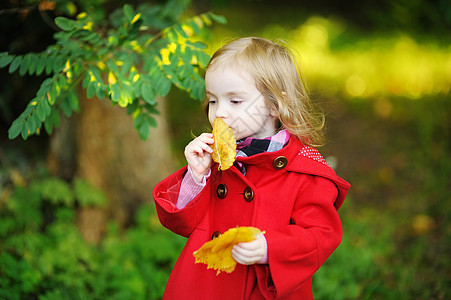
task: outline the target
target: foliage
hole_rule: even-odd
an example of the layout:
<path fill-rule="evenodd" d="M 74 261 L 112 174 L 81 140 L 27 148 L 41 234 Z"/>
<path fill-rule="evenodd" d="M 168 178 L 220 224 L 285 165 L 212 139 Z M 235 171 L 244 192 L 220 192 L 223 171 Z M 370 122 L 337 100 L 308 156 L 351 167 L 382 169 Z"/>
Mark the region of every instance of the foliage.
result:
<path fill-rule="evenodd" d="M 315 82 L 317 90 L 329 93 L 336 93 L 349 99 L 356 98 L 368 98 L 394 96 L 418 99 L 425 96 L 449 93 L 451 84 L 451 56 L 448 47 L 429 42 L 417 42 L 413 37 L 403 33 L 377 34 L 370 35 L 363 39 L 354 32 L 350 32 L 346 25 L 338 21 L 316 17 L 312 17 L 293 31 L 292 41 L 296 49 L 301 49 L 303 61 L 303 66 L 309 76 L 309 82 Z"/>
<path fill-rule="evenodd" d="M 451 105 L 448 97 L 436 97 L 415 100 L 399 98 L 390 98 L 391 115 L 381 116 L 376 109 L 378 100 L 350 101 L 341 107 L 346 113 L 336 125 L 342 134 L 340 143 L 346 144 L 346 132 L 352 131 L 354 143 L 342 158 L 342 165 L 347 160 L 355 161 L 348 169 L 340 172 L 352 185 L 350 194 L 340 211 L 343 223 L 344 241 L 314 277 L 314 295 L 320 299 L 448 299 L 451 294 L 449 275 L 451 264 L 449 257 L 451 225 L 449 220 L 450 210 L 449 186 L 451 173 L 451 125 L 450 121 Z"/>
<path fill-rule="evenodd" d="M 448 43 L 444 45 L 436 40 L 416 39 L 415 36 L 402 32 L 366 33 L 363 39 L 363 33 L 336 18 L 326 18 L 319 16 L 310 16 L 304 23 L 299 23 L 288 29 L 282 24 L 270 24 L 254 34 L 277 40 L 283 39 L 287 42 L 287 46 L 293 49 L 299 59 L 302 71 L 311 90 L 325 97 L 337 96 L 346 99 L 364 99 L 378 97 L 405 97 L 413 99 L 419 99 L 423 97 L 448 94 L 451 86 L 451 56 Z M 216 49 L 223 42 L 219 38 L 212 49 Z M 232 34 L 230 31 L 222 34 Z"/>
<path fill-rule="evenodd" d="M 144 205 L 137 214 L 134 227 L 121 234 L 116 223 L 110 223 L 107 234 L 98 246 L 85 243 L 76 226 L 76 211 L 79 206 L 91 207 L 104 205 L 104 196 L 85 181 L 77 180 L 72 185 L 56 178 L 45 178 L 34 180 L 29 186 L 16 186 L 12 193 L 0 207 L 0 237 L 2 241 L 0 245 L 0 298 L 7 299 L 161 299 L 165 284 L 173 264 L 179 253 L 184 242 L 182 238 L 170 236 L 168 231 L 162 231 L 151 205 Z M 95 191 L 95 196 L 90 195 L 87 191 Z M 81 187 L 88 188 L 83 193 Z"/>
<path fill-rule="evenodd" d="M 45 74 L 49 77 L 42 82 L 39 90 L 23 112 L 12 124 L 9 130 L 9 138 L 13 139 L 20 135 L 25 139 L 32 134 L 39 134 L 43 123 L 48 135 L 60 122 L 60 111 L 69 117 L 80 109 L 76 87 L 81 83 L 88 98 L 109 99 L 112 104 L 127 108 L 127 112 L 133 116 L 134 125 L 143 140 L 149 136 L 149 127 L 158 125 L 152 115 L 158 114 L 155 98 L 167 96 L 172 84 L 189 93 L 192 98 L 201 99 L 205 85 L 201 73 L 210 59 L 205 52 L 206 45 L 193 39 L 200 36 L 213 21 L 224 22 L 224 18 L 208 12 L 177 23 L 176 19 L 181 12 L 175 8 L 180 1 L 174 0 L 160 6 L 140 5 L 136 11 L 132 6 L 127 5 L 111 14 L 109 22 L 96 21 L 94 17 L 85 12 L 78 14 L 75 20 L 63 17 L 56 17 L 55 24 L 62 30 L 54 35 L 56 42 L 41 53 L 28 53 L 24 55 L 13 55 L 6 52 L 0 53 L 0 67 L 9 66 L 9 74 L 18 71 L 20 76 Z M 168 18 L 173 21 L 169 26 Z"/>

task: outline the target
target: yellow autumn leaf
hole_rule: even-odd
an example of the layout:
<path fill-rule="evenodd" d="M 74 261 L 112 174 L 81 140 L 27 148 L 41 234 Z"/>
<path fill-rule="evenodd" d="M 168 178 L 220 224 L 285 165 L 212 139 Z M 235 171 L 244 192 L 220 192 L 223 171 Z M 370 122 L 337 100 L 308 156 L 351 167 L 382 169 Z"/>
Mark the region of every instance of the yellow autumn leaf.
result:
<path fill-rule="evenodd" d="M 113 72 L 110 71 L 108 74 L 108 83 L 111 85 L 115 84 L 117 81 L 117 80 Z"/>
<path fill-rule="evenodd" d="M 216 238 L 207 242 L 199 249 L 193 253 L 195 259 L 195 263 L 202 263 L 207 264 L 207 269 L 212 269 L 217 270 L 217 275 L 222 271 L 228 273 L 234 272 L 237 263 L 233 258 L 231 252 L 232 248 L 239 243 L 244 242 L 250 242 L 254 240 L 256 235 L 263 233 L 265 233 L 254 227 L 236 227 L 228 230 L 223 234 Z"/>
<path fill-rule="evenodd" d="M 89 30 L 87 31 L 92 30 L 93 26 L 93 22 L 88 22 L 84 27 L 83 25 L 83 29 L 87 30 Z"/>
<path fill-rule="evenodd" d="M 169 59 L 169 57 L 170 51 L 168 49 L 164 48 L 160 50 L 160 52 L 162 59 L 162 64 L 166 65 L 170 65 L 171 63 Z"/>
<path fill-rule="evenodd" d="M 131 22 L 131 24 L 133 24 L 141 17 L 141 13 L 137 13 L 139 14 L 136 14 Z"/>
<path fill-rule="evenodd" d="M 192 36 L 194 32 L 194 30 L 190 27 L 186 25 L 182 25 L 182 29 L 188 37 Z"/>
<path fill-rule="evenodd" d="M 212 146 L 213 151 L 212 155 L 212 159 L 219 164 L 219 170 L 226 170 L 232 166 L 236 156 L 236 140 L 233 133 L 232 129 L 220 118 L 215 118 L 213 128 L 213 132 L 215 142 Z"/>
<path fill-rule="evenodd" d="M 101 61 L 100 61 L 97 63 L 97 67 L 99 67 L 99 69 L 104 70 L 106 67 L 105 63 Z"/>

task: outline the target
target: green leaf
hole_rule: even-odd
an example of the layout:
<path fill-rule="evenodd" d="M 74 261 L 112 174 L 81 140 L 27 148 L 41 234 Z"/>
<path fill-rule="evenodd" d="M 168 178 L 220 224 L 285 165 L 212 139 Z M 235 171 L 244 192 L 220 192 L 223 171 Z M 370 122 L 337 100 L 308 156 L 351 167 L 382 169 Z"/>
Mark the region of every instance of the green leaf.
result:
<path fill-rule="evenodd" d="M 197 59 L 199 63 L 202 67 L 206 67 L 208 64 L 211 58 L 210 55 L 209 55 L 204 52 L 198 52 L 197 57 Z"/>
<path fill-rule="evenodd" d="M 148 104 L 144 105 L 144 106 L 149 113 L 151 114 L 160 115 L 160 112 L 158 111 L 154 105 L 151 105 Z"/>
<path fill-rule="evenodd" d="M 52 118 L 47 118 L 44 122 L 44 126 L 45 130 L 48 135 L 51 135 L 53 130 L 53 123 L 51 119 Z M 50 117 L 52 116 L 51 114 Z"/>
<path fill-rule="evenodd" d="M 147 140 L 148 137 L 150 132 L 150 128 L 147 126 L 142 126 L 138 128 L 138 133 L 141 139 L 143 140 Z"/>
<path fill-rule="evenodd" d="M 95 81 L 93 81 L 89 83 L 86 91 L 87 98 L 89 99 L 93 98 L 96 92 L 96 88 L 97 82 Z"/>
<path fill-rule="evenodd" d="M 166 96 L 169 92 L 171 88 L 171 82 L 168 80 L 162 80 L 160 85 L 159 85 L 157 93 L 162 97 Z"/>
<path fill-rule="evenodd" d="M 61 94 L 62 89 L 64 89 L 64 82 L 61 81 L 63 80 L 56 80 L 56 78 L 53 82 L 53 83 L 49 92 L 51 92 L 52 98 L 56 98 L 55 99 Z M 60 79 L 63 79 L 65 77 L 60 77 Z"/>
<path fill-rule="evenodd" d="M 54 125 L 56 127 L 58 127 L 60 123 L 60 118 L 58 113 L 56 110 L 52 110 L 48 118 L 45 120 L 44 125 L 46 131 L 49 135 L 52 133 Z"/>
<path fill-rule="evenodd" d="M 31 135 L 34 131 L 35 133 L 36 128 L 36 124 L 33 119 L 31 115 L 26 121 L 25 123 L 25 127 L 27 128 L 28 135 Z"/>
<path fill-rule="evenodd" d="M 40 121 L 44 122 L 46 118 L 45 113 L 41 105 L 38 105 L 36 108 L 36 114 Z"/>
<path fill-rule="evenodd" d="M 194 21 L 194 19 L 190 19 L 186 24 L 188 26 L 192 28 L 195 33 L 196 34 L 198 35 L 202 33 L 202 29 L 199 25 L 199 24 Z"/>
<path fill-rule="evenodd" d="M 188 40 L 187 42 L 186 40 L 186 44 L 187 44 L 193 47 L 193 48 L 202 49 L 206 49 L 208 47 L 207 44 L 204 43 L 199 41 L 193 42 L 192 42 Z"/>
<path fill-rule="evenodd" d="M 51 107 L 47 99 L 45 98 L 41 100 L 39 104 L 40 106 L 44 112 L 46 117 L 50 116 L 51 112 Z"/>
<path fill-rule="evenodd" d="M 22 139 L 25 140 L 28 138 L 29 134 L 29 130 L 27 124 L 28 123 L 24 121 L 24 122 L 21 132 Z"/>
<path fill-rule="evenodd" d="M 68 97 L 64 97 L 61 102 L 61 106 L 60 104 L 61 109 L 66 116 L 66 117 L 70 118 L 72 114 L 72 110 L 69 103 Z"/>
<path fill-rule="evenodd" d="M 50 105 L 54 105 L 56 101 L 56 97 L 55 95 L 51 93 L 51 92 L 49 88 L 46 93 L 47 94 L 42 97 L 45 97 L 47 99 Z"/>
<path fill-rule="evenodd" d="M 182 25 L 181 24 L 174 26 L 174 28 L 173 29 L 181 36 L 186 39 L 188 39 L 189 38 L 185 31 L 182 29 Z"/>
<path fill-rule="evenodd" d="M 14 73 L 12 72 L 16 71 L 20 64 L 22 60 L 22 57 L 20 56 L 16 56 L 12 61 L 9 67 L 8 73 Z"/>
<path fill-rule="evenodd" d="M 22 116 L 21 116 L 15 120 L 12 124 L 8 131 L 8 138 L 10 139 L 14 139 L 19 136 L 24 126 L 24 120 Z"/>
<path fill-rule="evenodd" d="M 0 57 L 0 68 L 2 68 L 8 65 L 14 58 L 14 56 L 8 55 L 4 55 Z"/>
<path fill-rule="evenodd" d="M 171 87 L 171 82 L 166 76 L 160 69 L 155 68 L 155 69 L 151 71 L 150 75 L 152 79 L 152 85 L 157 88 L 156 89 L 156 94 L 157 94 L 162 97 L 166 96 L 169 92 Z M 172 66 L 165 66 L 165 70 L 166 72 L 170 72 L 170 67 Z"/>
<path fill-rule="evenodd" d="M 141 112 L 136 118 L 134 121 L 134 126 L 138 131 L 139 136 L 142 140 L 146 140 L 148 138 L 150 131 L 150 127 L 157 127 L 157 123 L 155 119 L 148 114 L 147 113 L 143 113 Z"/>
<path fill-rule="evenodd" d="M 130 103 L 134 102 L 133 101 L 132 94 L 132 90 L 130 86 L 131 85 L 123 84 L 122 87 L 121 92 L 121 96 L 119 101 L 119 105 L 124 108 L 125 107 Z"/>
<path fill-rule="evenodd" d="M 116 83 L 110 86 L 111 99 L 115 102 L 118 102 L 120 100 L 121 96 L 121 90 L 118 84 Z"/>
<path fill-rule="evenodd" d="M 44 107 L 45 106 L 40 103 L 42 102 L 46 102 L 45 99 L 43 99 L 37 104 L 36 108 L 36 112 L 35 110 L 37 116 L 42 123 L 46 118 L 46 111 Z"/>
<path fill-rule="evenodd" d="M 127 106 L 127 107 L 126 111 L 128 115 L 132 114 L 139 113 L 140 109 L 139 105 L 139 101 L 135 101 L 133 102 Z"/>
<path fill-rule="evenodd" d="M 74 21 L 64 17 L 56 17 L 54 21 L 57 26 L 61 29 L 65 31 L 69 31 L 73 30 L 76 26 L 73 24 L 75 23 Z"/>
<path fill-rule="evenodd" d="M 54 74 L 55 73 L 59 73 L 64 67 L 65 60 L 61 57 L 56 57 L 54 58 L 53 67 L 52 65 Z"/>
<path fill-rule="evenodd" d="M 146 123 L 150 126 L 155 128 L 156 126 L 157 128 L 157 123 L 155 118 L 151 117 L 150 115 L 146 115 Z"/>
<path fill-rule="evenodd" d="M 36 54 L 31 53 L 29 56 L 30 62 L 28 70 L 29 75 L 33 75 L 37 67 L 38 61 L 39 61 Z"/>
<path fill-rule="evenodd" d="M 144 115 L 141 111 L 136 117 L 134 120 L 134 126 L 136 129 L 141 126 L 143 125 L 144 121 Z"/>
<path fill-rule="evenodd" d="M 135 14 L 134 10 L 132 6 L 128 4 L 125 4 L 123 8 L 124 14 L 127 22 L 131 22 L 133 19 L 135 15 Z"/>
<path fill-rule="evenodd" d="M 122 61 L 123 61 L 122 69 L 121 74 L 125 76 L 130 70 L 133 65 L 130 56 L 126 56 L 128 57 L 124 57 Z"/>
<path fill-rule="evenodd" d="M 222 25 L 223 25 L 227 24 L 227 20 L 224 16 L 213 14 L 215 13 L 209 13 L 209 15 L 213 20 Z"/>
<path fill-rule="evenodd" d="M 79 112 L 80 110 L 79 100 L 77 94 L 72 90 L 68 92 L 67 98 L 68 102 L 71 109 L 76 112 Z"/>
<path fill-rule="evenodd" d="M 55 62 L 55 58 L 53 57 L 47 57 L 45 67 L 45 72 L 48 76 L 49 75 L 52 73 L 53 65 Z"/>
<path fill-rule="evenodd" d="M 109 68 L 110 68 L 113 73 L 117 76 L 120 74 L 121 74 L 121 70 L 119 68 L 110 58 L 109 61 L 108 59 L 106 63 L 108 67 Z"/>
<path fill-rule="evenodd" d="M 97 98 L 102 99 L 104 99 L 106 97 L 106 93 L 105 89 L 106 89 L 105 85 L 101 84 L 97 84 L 96 87 L 96 94 Z"/>
<path fill-rule="evenodd" d="M 82 83 L 82 87 L 84 88 L 88 88 L 87 87 L 91 80 L 91 75 L 88 73 L 90 72 L 86 72 L 83 79 Z"/>
<path fill-rule="evenodd" d="M 150 84 L 145 82 L 144 82 L 141 87 L 141 93 L 143 98 L 145 102 L 152 105 L 155 104 L 156 96 L 154 90 Z"/>
<path fill-rule="evenodd" d="M 27 121 L 28 131 L 29 129 L 30 134 L 35 133 L 38 128 L 40 127 L 41 123 L 37 115 L 35 114 L 31 114 Z"/>
<path fill-rule="evenodd" d="M 205 92 L 205 87 L 203 82 L 192 81 L 189 93 L 193 99 L 201 100 L 204 98 Z"/>
<path fill-rule="evenodd" d="M 37 56 L 37 60 L 36 71 L 35 71 L 37 76 L 41 75 L 44 69 L 47 59 L 45 56 Z"/>
<path fill-rule="evenodd" d="M 91 66 L 90 68 L 89 66 L 89 71 L 91 72 L 97 82 L 103 83 L 102 76 L 102 71 L 96 66 Z"/>
<path fill-rule="evenodd" d="M 142 140 L 146 140 L 148 137 L 150 132 L 150 128 L 149 127 L 146 123 L 141 120 L 141 121 L 137 127 L 136 122 L 137 121 L 139 117 L 135 120 L 135 127 L 138 131 L 138 133 L 140 137 Z M 141 114 L 138 116 L 143 116 L 143 114 Z M 143 117 L 140 118 L 143 119 Z"/>

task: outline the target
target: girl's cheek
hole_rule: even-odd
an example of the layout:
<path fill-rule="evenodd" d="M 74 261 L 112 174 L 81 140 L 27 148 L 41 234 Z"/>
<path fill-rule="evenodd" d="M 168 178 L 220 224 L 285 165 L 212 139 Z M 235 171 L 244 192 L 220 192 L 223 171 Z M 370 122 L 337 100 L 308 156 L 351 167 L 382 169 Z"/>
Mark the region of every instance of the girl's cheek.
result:
<path fill-rule="evenodd" d="M 214 114 L 210 109 L 208 112 L 208 119 L 211 126 L 213 126 L 214 122 Z"/>

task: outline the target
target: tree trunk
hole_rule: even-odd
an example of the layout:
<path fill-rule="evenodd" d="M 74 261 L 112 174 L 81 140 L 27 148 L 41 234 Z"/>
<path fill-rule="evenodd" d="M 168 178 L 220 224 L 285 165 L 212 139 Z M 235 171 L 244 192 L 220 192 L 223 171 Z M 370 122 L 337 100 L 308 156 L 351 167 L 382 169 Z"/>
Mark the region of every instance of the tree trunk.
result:
<path fill-rule="evenodd" d="M 48 162 L 49 167 L 53 172 L 69 180 L 74 176 L 85 179 L 104 192 L 110 201 L 105 209 L 95 208 L 81 208 L 78 217 L 78 226 L 85 239 L 90 242 L 99 242 L 108 219 L 113 218 L 123 227 L 128 226 L 136 209 L 143 203 L 152 201 L 152 190 L 155 185 L 175 169 L 170 155 L 169 132 L 165 116 L 165 100 L 158 99 L 158 105 L 161 115 L 156 117 L 159 127 L 151 129 L 149 138 L 146 142 L 141 140 L 133 126 L 132 116 L 126 114 L 126 110 L 118 106 L 112 106 L 110 101 L 97 99 L 86 99 L 85 93 L 80 92 L 79 96 L 81 107 L 81 112 L 70 119 L 65 119 L 51 138 Z"/>

